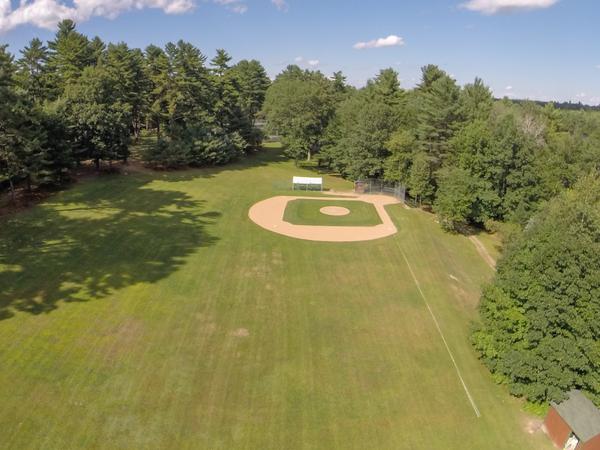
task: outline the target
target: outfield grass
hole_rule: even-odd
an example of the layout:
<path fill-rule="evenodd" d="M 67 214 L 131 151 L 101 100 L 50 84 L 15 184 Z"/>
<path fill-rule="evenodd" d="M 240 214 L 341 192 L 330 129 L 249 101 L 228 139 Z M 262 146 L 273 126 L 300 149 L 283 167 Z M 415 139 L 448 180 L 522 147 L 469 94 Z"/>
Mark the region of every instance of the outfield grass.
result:
<path fill-rule="evenodd" d="M 341 226 L 374 226 L 382 223 L 378 213 L 373 204 L 361 201 L 335 200 L 329 200 L 325 202 L 321 200 L 298 199 L 289 201 L 284 213 L 284 221 L 297 225 Z M 341 216 L 332 216 L 321 213 L 320 209 L 326 206 L 334 206 L 346 208 L 351 212 L 347 215 Z"/>
<path fill-rule="evenodd" d="M 282 192 L 273 186 L 287 185 L 292 175 L 309 174 L 282 159 L 276 148 L 234 165 L 219 169 L 104 176 L 81 183 L 30 210 L 1 220 L 0 261 L 0 424 L 2 448 L 13 449 L 141 449 L 551 449 L 544 435 L 527 435 L 519 402 L 495 385 L 467 342 L 481 286 L 493 274 L 466 237 L 444 234 L 429 214 L 395 205 L 387 207 L 400 232 L 393 237 L 360 243 L 317 243 L 288 238 L 259 228 L 246 217 L 251 204 Z M 406 255 L 483 417 L 477 418 L 458 379 L 451 360 L 406 264 Z M 351 187 L 341 179 L 326 177 L 327 185 L 338 190 Z"/>

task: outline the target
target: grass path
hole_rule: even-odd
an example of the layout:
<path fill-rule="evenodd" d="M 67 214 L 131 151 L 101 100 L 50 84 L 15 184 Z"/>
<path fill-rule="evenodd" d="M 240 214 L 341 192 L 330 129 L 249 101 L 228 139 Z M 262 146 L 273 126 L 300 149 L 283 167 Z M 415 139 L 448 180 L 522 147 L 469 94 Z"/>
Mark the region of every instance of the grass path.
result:
<path fill-rule="evenodd" d="M 477 236 L 469 236 L 469 238 L 475 247 L 482 258 L 486 263 L 491 268 L 495 270 L 496 265 L 496 261 L 491 255 L 483 244 Z"/>
<path fill-rule="evenodd" d="M 545 436 L 526 434 L 519 402 L 495 385 L 467 342 L 481 286 L 493 273 L 466 237 L 444 234 L 427 213 L 394 205 L 386 208 L 399 230 L 395 236 L 374 241 L 341 244 L 303 241 L 274 234 L 255 225 L 247 217 L 249 207 L 263 198 L 285 194 L 291 176 L 307 174 L 272 150 L 234 165 L 218 169 L 108 176 L 86 181 L 30 210 L 2 220 L 0 247 L 0 425 L 3 449 L 149 448 L 153 449 L 550 449 Z M 411 266 L 482 417 L 477 418 L 403 256 Z M 350 187 L 344 180 L 326 176 L 326 185 L 339 191 Z"/>

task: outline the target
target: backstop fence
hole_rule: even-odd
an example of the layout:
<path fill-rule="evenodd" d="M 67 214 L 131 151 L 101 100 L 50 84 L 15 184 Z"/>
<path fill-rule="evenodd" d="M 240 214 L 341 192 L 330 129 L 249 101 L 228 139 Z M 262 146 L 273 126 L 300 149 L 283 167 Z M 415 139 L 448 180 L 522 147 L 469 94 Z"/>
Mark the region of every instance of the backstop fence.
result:
<path fill-rule="evenodd" d="M 354 192 L 360 194 L 379 194 L 390 195 L 395 197 L 402 202 L 405 203 L 406 199 L 406 187 L 400 183 L 388 182 L 378 179 L 364 179 L 362 180 L 358 180 L 354 182 Z"/>

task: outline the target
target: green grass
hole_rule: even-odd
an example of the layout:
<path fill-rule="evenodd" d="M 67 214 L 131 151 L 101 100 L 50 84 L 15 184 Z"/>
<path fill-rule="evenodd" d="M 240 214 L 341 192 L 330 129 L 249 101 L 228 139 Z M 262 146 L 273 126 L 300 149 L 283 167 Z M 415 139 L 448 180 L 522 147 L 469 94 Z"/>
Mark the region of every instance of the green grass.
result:
<path fill-rule="evenodd" d="M 383 449 L 551 449 L 546 437 L 524 432 L 522 405 L 494 383 L 467 342 L 481 287 L 493 274 L 465 237 L 443 233 L 429 214 L 395 205 L 387 208 L 400 233 L 386 239 L 348 244 L 310 242 L 285 237 L 261 229 L 248 219 L 248 209 L 255 202 L 279 193 L 272 188 L 304 173 L 273 149 L 234 165 L 215 169 L 105 176 L 87 180 L 29 210 L 0 221 L 0 413 L 1 447 L 11 449 Z M 402 255 L 409 260 L 483 417 L 476 417 Z M 338 190 L 352 187 L 341 179 L 326 177 L 327 185 Z"/>
<path fill-rule="evenodd" d="M 299 225 L 340 226 L 373 226 L 382 223 L 380 218 L 375 208 L 372 204 L 361 201 L 335 200 L 326 201 L 320 200 L 297 199 L 288 202 L 284 215 L 284 221 L 294 224 Z M 332 216 L 321 213 L 320 209 L 326 206 L 333 206 L 344 207 L 350 211 L 349 215 L 341 216 Z"/>
<path fill-rule="evenodd" d="M 493 233 L 481 232 L 476 236 L 484 246 L 492 258 L 496 259 L 497 261 L 500 257 L 502 245 L 501 236 L 497 233 Z"/>

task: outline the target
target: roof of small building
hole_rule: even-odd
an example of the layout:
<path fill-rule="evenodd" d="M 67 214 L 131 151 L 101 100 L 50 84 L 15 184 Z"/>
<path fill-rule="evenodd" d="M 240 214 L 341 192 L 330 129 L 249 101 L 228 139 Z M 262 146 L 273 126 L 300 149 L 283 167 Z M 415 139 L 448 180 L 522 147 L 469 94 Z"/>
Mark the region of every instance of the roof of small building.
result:
<path fill-rule="evenodd" d="M 552 403 L 552 405 L 558 413 L 570 427 L 573 432 L 581 441 L 586 442 L 600 434 L 600 411 L 583 393 L 578 390 L 571 390 L 568 395 L 568 399 L 560 403 Z"/>

